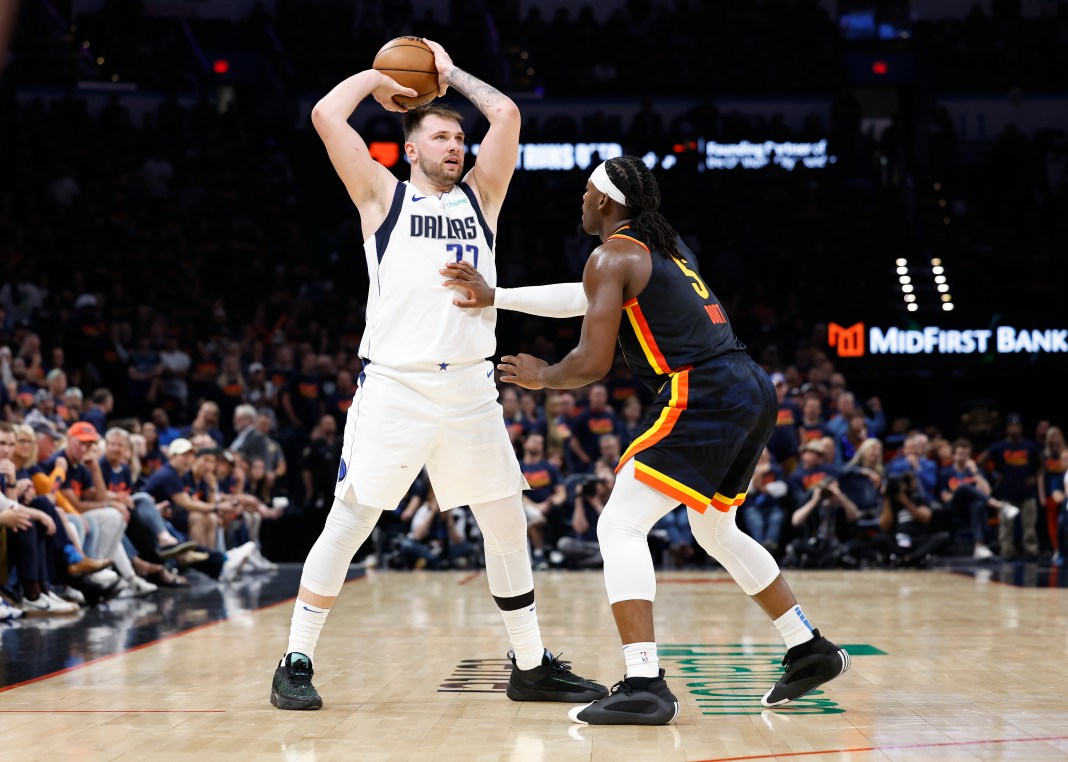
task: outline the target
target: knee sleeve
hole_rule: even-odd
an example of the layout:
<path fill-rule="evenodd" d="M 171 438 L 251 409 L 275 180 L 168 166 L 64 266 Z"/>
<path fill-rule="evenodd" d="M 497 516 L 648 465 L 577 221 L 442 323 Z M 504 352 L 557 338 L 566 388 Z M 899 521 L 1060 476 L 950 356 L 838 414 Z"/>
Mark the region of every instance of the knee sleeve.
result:
<path fill-rule="evenodd" d="M 347 504 L 336 498 L 326 520 L 323 531 L 310 551 L 302 572 L 301 585 L 315 594 L 327 597 L 334 597 L 340 592 L 353 556 L 362 544 L 370 535 L 382 513 L 380 509 L 358 504 Z"/>
<path fill-rule="evenodd" d="M 703 515 L 689 508 L 688 512 L 692 533 L 699 544 L 726 569 L 747 595 L 752 596 L 764 589 L 776 579 L 780 572 L 776 562 L 766 549 L 739 529 L 736 520 L 737 506 L 724 513 L 710 506 Z"/>
<path fill-rule="evenodd" d="M 533 592 L 533 576 L 527 546 L 527 525 L 521 495 L 517 493 L 510 497 L 469 506 L 483 536 L 486 559 L 486 572 L 491 594 L 498 599 L 512 598 Z"/>
<path fill-rule="evenodd" d="M 661 518 L 673 509 L 677 501 L 635 480 L 632 459 L 621 469 L 609 500 L 597 523 L 597 535 L 604 566 L 605 587 L 611 604 L 625 600 L 654 600 L 656 589 L 655 573 L 647 539 L 648 533 Z"/>

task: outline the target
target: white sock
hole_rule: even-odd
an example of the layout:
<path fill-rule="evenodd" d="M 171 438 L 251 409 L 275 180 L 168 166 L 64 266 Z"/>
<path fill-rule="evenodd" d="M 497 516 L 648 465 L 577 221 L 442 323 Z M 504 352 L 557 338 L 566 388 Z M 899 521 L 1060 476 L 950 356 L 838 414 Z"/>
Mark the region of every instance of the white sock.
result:
<path fill-rule="evenodd" d="M 301 653 L 313 660 L 316 645 L 330 609 L 311 605 L 298 598 L 295 604 L 287 649 L 287 653 Z"/>
<path fill-rule="evenodd" d="M 624 645 L 623 650 L 626 663 L 626 677 L 633 677 L 654 678 L 659 677 L 659 663 L 656 642 L 638 642 Z"/>
<path fill-rule="evenodd" d="M 501 610 L 501 614 L 516 658 L 516 665 L 518 669 L 527 670 L 540 666 L 545 652 L 540 633 L 536 612 L 536 603 L 516 610 L 508 611 Z"/>
<path fill-rule="evenodd" d="M 794 607 L 775 620 L 774 624 L 783 638 L 788 649 L 806 642 L 814 638 L 812 625 L 808 621 L 799 605 L 795 605 Z"/>

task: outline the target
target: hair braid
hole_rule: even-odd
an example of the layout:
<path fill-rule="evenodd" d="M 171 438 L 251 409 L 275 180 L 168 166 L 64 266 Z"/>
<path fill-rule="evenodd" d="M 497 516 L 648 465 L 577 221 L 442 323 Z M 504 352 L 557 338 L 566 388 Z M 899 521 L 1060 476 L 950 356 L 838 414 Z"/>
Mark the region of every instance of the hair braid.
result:
<path fill-rule="evenodd" d="M 624 194 L 627 200 L 627 205 L 635 214 L 631 226 L 637 235 L 648 243 L 651 249 L 659 250 L 670 256 L 678 256 L 679 252 L 676 244 L 677 234 L 668 221 L 658 210 L 660 203 L 660 193 L 656 179 L 640 158 L 633 156 L 623 156 L 606 161 L 606 170 L 611 180 Z"/>

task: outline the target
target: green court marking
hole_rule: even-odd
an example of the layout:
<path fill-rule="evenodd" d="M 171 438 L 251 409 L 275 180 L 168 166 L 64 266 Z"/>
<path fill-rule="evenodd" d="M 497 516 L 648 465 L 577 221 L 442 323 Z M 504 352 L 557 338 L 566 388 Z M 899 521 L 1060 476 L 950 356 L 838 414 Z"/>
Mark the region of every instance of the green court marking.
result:
<path fill-rule="evenodd" d="M 782 643 L 727 643 L 723 644 L 658 644 L 658 655 L 669 678 L 682 681 L 699 706 L 703 715 L 754 715 L 768 710 L 760 704 L 761 697 L 778 679 L 783 671 L 781 661 L 785 651 Z M 774 711 L 795 714 L 839 714 L 846 710 L 832 700 L 824 697 L 824 691 L 818 690 Z M 871 656 L 888 655 L 885 651 L 869 644 L 846 644 L 841 646 L 852 656 Z"/>

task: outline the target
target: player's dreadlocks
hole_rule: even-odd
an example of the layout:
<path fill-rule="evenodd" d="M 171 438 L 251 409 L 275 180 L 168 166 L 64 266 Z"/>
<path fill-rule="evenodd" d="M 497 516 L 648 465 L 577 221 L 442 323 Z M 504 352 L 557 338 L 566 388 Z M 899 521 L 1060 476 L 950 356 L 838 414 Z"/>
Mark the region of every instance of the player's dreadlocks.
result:
<path fill-rule="evenodd" d="M 656 179 L 640 158 L 633 156 L 623 156 L 607 160 L 605 168 L 612 183 L 624 193 L 628 207 L 635 213 L 631 226 L 638 237 L 647 242 L 651 250 L 659 250 L 670 256 L 680 256 L 676 242 L 677 234 L 664 216 L 658 210 L 660 203 L 660 195 Z"/>

